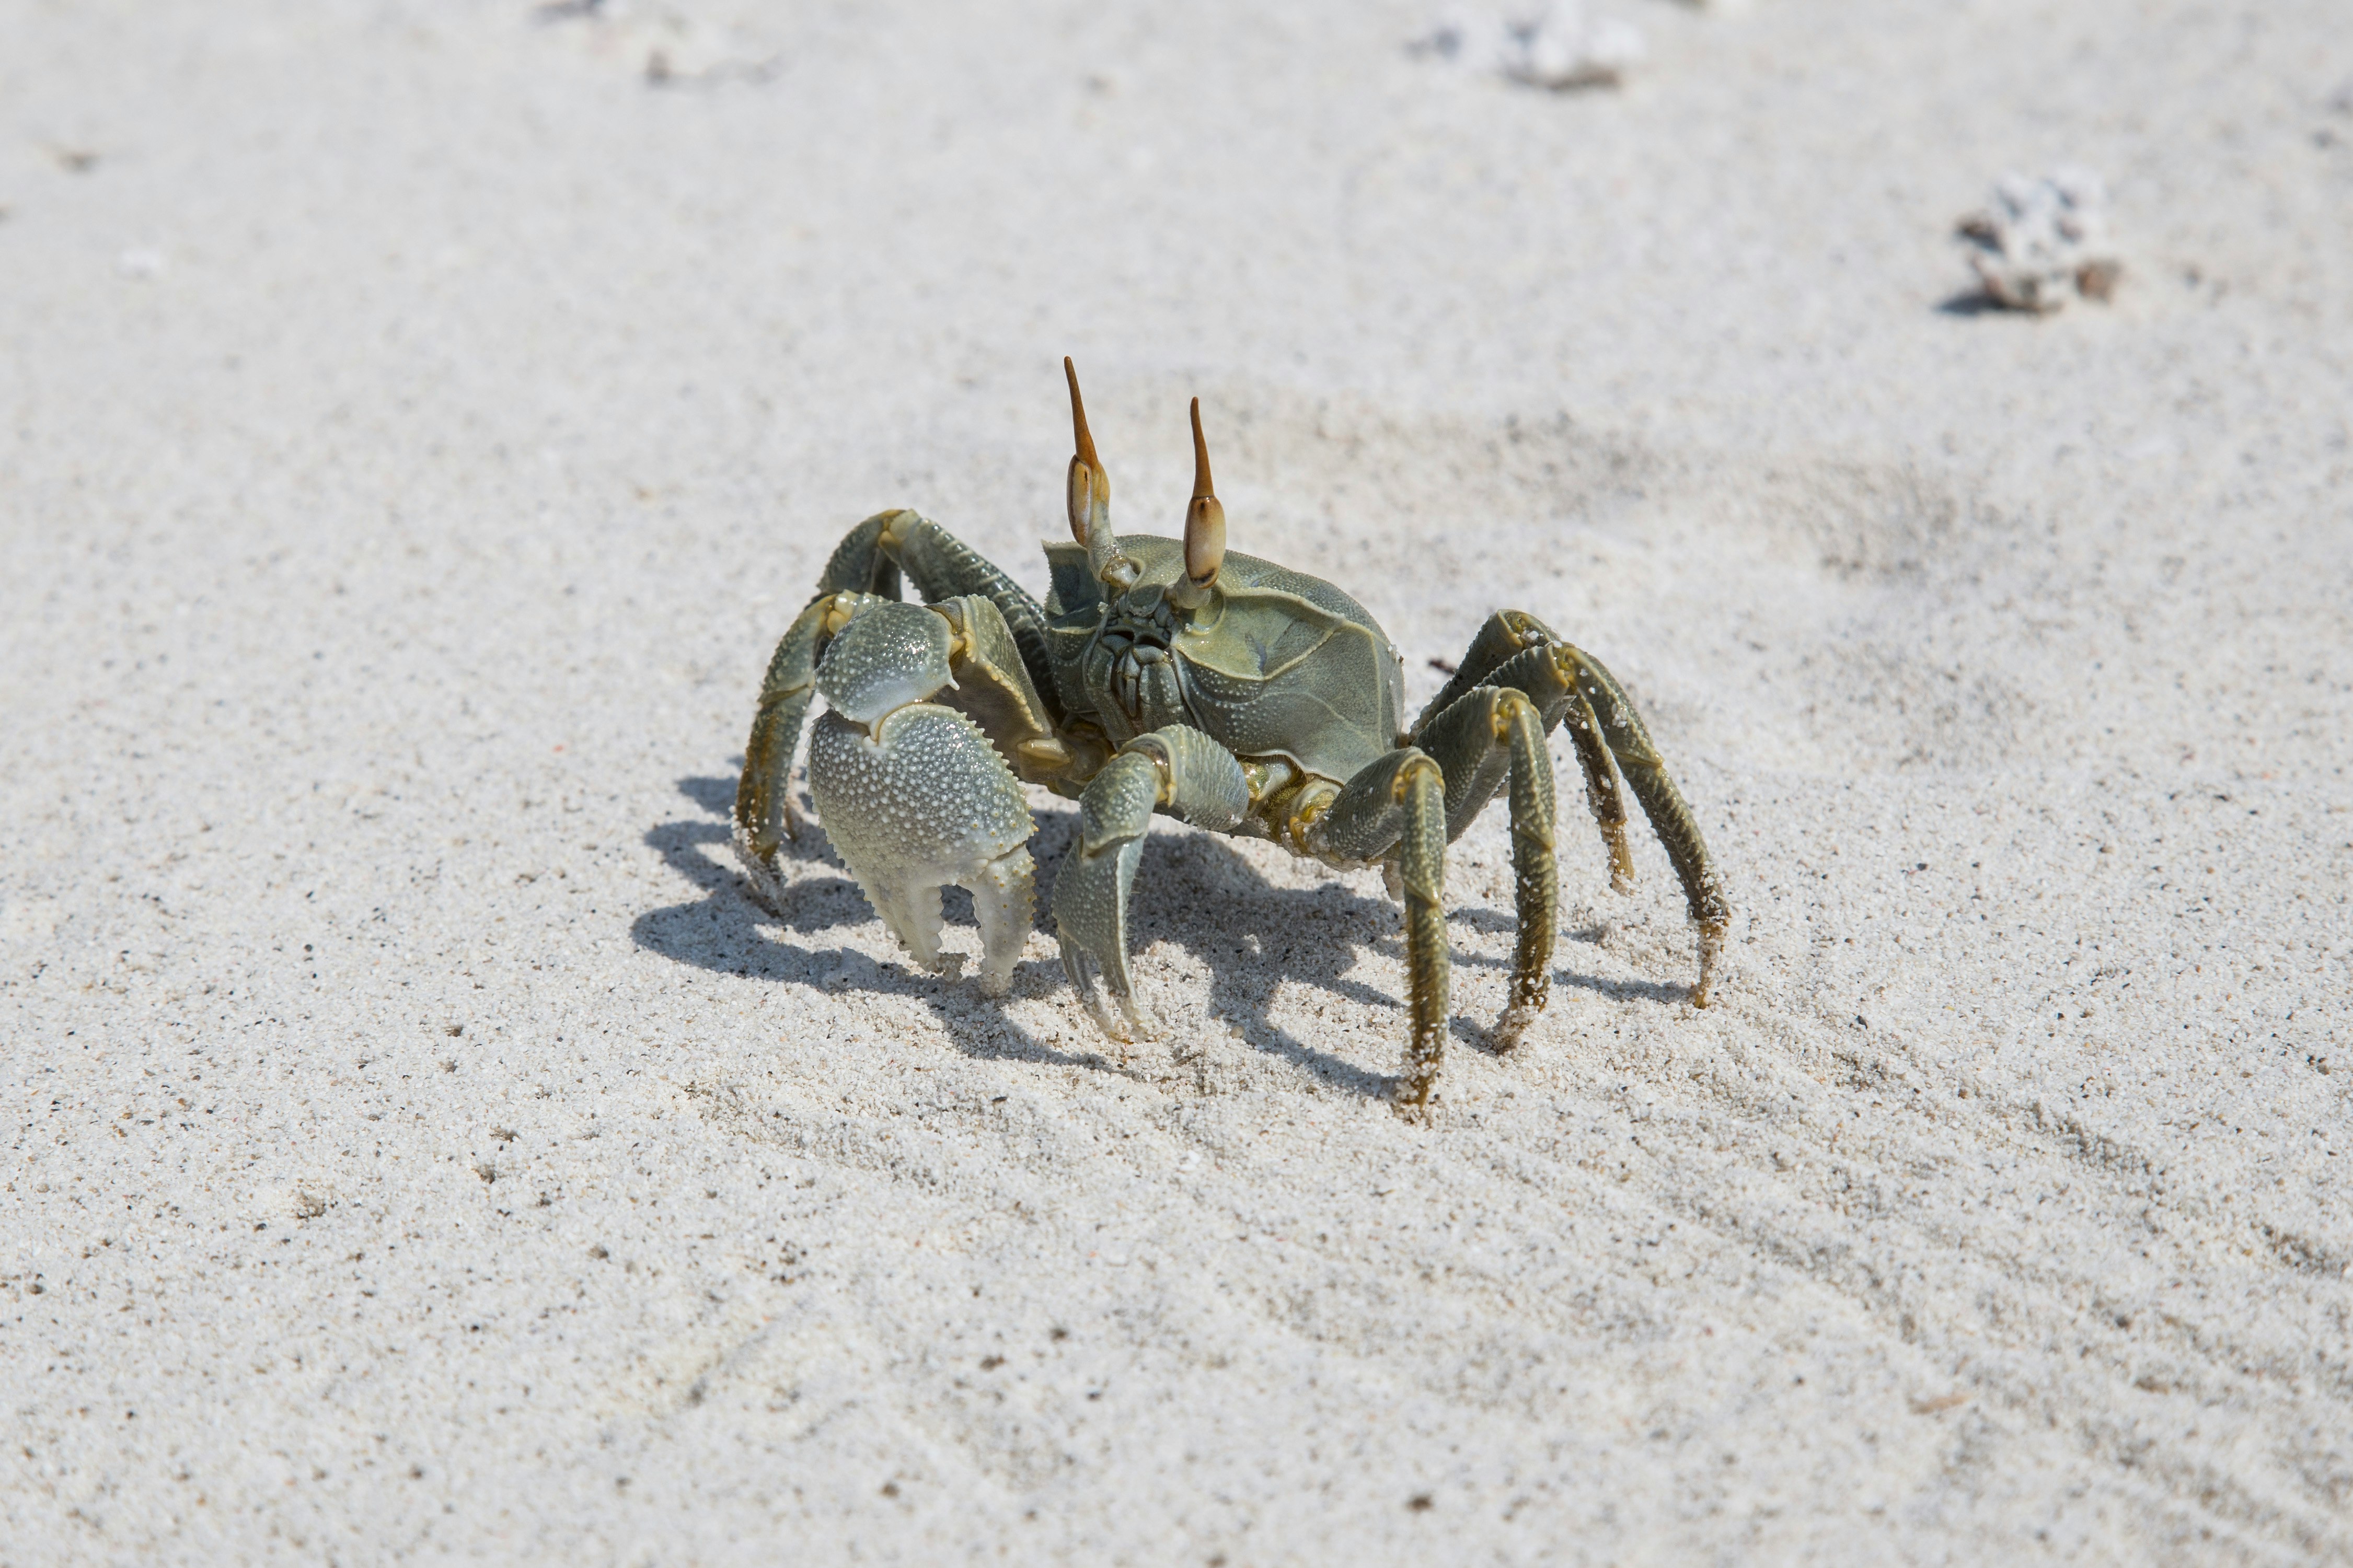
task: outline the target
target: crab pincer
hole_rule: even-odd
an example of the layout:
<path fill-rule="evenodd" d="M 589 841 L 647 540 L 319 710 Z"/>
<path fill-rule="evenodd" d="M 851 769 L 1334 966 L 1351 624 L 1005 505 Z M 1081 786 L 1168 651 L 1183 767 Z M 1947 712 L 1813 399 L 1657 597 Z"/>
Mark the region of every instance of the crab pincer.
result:
<path fill-rule="evenodd" d="M 927 607 L 871 598 L 860 605 L 828 644 L 816 672 L 816 689 L 829 707 L 811 735 L 808 767 L 811 794 L 833 845 L 885 923 L 922 964 L 940 968 L 941 887 L 953 883 L 971 891 L 983 941 L 981 986 L 991 994 L 1004 994 L 1028 934 L 1034 906 L 1032 861 L 1025 845 L 1034 826 L 1019 783 L 979 728 L 957 710 L 927 700 L 955 684 L 949 662 L 955 641 L 947 620 Z"/>

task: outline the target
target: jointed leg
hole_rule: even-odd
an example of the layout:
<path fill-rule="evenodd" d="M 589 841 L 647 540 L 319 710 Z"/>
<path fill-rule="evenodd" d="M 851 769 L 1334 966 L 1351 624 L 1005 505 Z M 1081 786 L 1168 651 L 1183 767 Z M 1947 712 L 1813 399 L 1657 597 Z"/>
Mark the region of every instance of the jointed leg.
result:
<path fill-rule="evenodd" d="M 1406 747 L 1384 755 L 1357 773 L 1314 818 L 1305 837 L 1310 852 L 1344 861 L 1387 860 L 1395 869 L 1394 882 L 1403 900 L 1410 1027 L 1404 1070 L 1396 1092 L 1398 1106 L 1410 1111 L 1426 1104 L 1442 1060 L 1450 1008 L 1451 965 L 1444 918 L 1444 859 L 1447 838 L 1447 783 L 1439 764 L 1419 749 Z"/>
<path fill-rule="evenodd" d="M 1609 885 L 1621 894 L 1633 889 L 1633 857 L 1626 849 L 1626 805 L 1619 795 L 1616 777 L 1621 773 L 1674 867 L 1699 936 L 1699 984 L 1692 988 L 1692 1006 L 1706 1006 L 1730 912 L 1698 825 L 1625 690 L 1596 658 L 1563 640 L 1533 616 L 1507 609 L 1491 616 L 1451 680 L 1417 721 L 1416 742 L 1451 701 L 1479 687 L 1507 687 L 1525 693 L 1543 716 L 1546 731 L 1565 721 L 1586 774 L 1586 798 L 1609 856 Z M 1458 805 L 1450 786 L 1450 811 L 1474 811 L 1485 802 L 1476 789 Z"/>
<path fill-rule="evenodd" d="M 1489 686 L 1472 689 L 1423 726 L 1417 739 L 1437 762 L 1445 777 L 1450 834 L 1458 834 L 1469 818 L 1456 812 L 1493 795 L 1494 773 L 1508 769 L 1515 888 L 1516 940 L 1510 1003 L 1493 1034 L 1496 1048 L 1508 1051 L 1546 1004 L 1557 917 L 1554 779 L 1543 720 L 1535 703 L 1518 689 Z"/>
<path fill-rule="evenodd" d="M 943 528 L 910 510 L 881 514 L 878 547 L 904 571 L 924 601 L 933 605 L 957 595 L 977 595 L 991 602 L 1001 616 L 1030 680 L 1049 703 L 1054 701 L 1054 683 L 1046 651 L 1042 611 L 1034 598 L 992 563 Z"/>
<path fill-rule="evenodd" d="M 840 627 L 869 596 L 860 592 L 825 590 L 802 611 L 779 643 L 764 680 L 739 784 L 734 814 L 734 844 L 759 896 L 773 906 L 781 899 L 782 884 L 774 860 L 781 839 L 798 837 L 799 824 L 790 801 L 789 771 L 815 688 L 815 666 L 821 639 Z"/>
<path fill-rule="evenodd" d="M 1560 640 L 1542 621 L 1524 612 L 1504 609 L 1492 615 L 1474 638 L 1447 683 L 1417 718 L 1411 730 L 1415 733 L 1464 694 L 1482 685 L 1514 684 L 1491 679 L 1501 667 L 1525 651 Z M 1557 721 L 1557 714 L 1546 712 L 1548 722 Z"/>
<path fill-rule="evenodd" d="M 1634 867 L 1626 837 L 1627 812 L 1618 787 L 1617 774 L 1591 704 L 1581 692 L 1573 692 L 1563 719 L 1577 752 L 1585 776 L 1588 803 L 1601 835 L 1609 861 L 1612 890 L 1621 894 L 1631 892 L 1634 883 Z"/>
<path fill-rule="evenodd" d="M 1694 1005 L 1706 1006 L 1728 917 L 1726 902 L 1694 817 L 1675 786 L 1631 701 L 1604 666 L 1524 612 L 1504 611 L 1490 618 L 1448 685 L 1417 721 L 1415 741 L 1427 744 L 1426 731 L 1467 692 L 1484 687 L 1517 689 L 1535 704 L 1547 732 L 1555 723 L 1567 723 L 1586 777 L 1588 800 L 1609 858 L 1613 889 L 1630 891 L 1634 868 L 1624 834 L 1628 816 L 1616 782 L 1621 773 L 1671 858 L 1700 934 L 1700 977 L 1692 995 Z M 1450 815 L 1459 831 L 1500 781 L 1487 769 L 1458 797 L 1453 762 L 1447 758 Z"/>
<path fill-rule="evenodd" d="M 1667 852 L 1684 891 L 1690 917 L 1700 929 L 1700 976 L 1692 996 L 1694 1006 L 1708 1005 L 1714 969 L 1721 951 L 1729 916 L 1728 906 L 1696 821 L 1658 753 L 1631 700 L 1600 661 L 1564 643 L 1554 650 L 1580 696 L 1589 706 L 1603 742 Z"/>
<path fill-rule="evenodd" d="M 1399 772 L 1393 786 L 1405 816 L 1397 853 L 1404 900 L 1410 1026 L 1404 1072 L 1395 1094 L 1398 1106 L 1415 1110 L 1426 1105 L 1441 1065 L 1450 1011 L 1451 965 L 1444 914 L 1445 822 L 1442 777 L 1439 766 L 1426 755 L 1417 755 Z"/>

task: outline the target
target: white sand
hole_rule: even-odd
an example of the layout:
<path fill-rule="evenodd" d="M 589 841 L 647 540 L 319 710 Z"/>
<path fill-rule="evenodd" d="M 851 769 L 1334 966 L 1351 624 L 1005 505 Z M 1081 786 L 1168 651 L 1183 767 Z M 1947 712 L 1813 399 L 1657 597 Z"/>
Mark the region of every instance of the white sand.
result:
<path fill-rule="evenodd" d="M 0 5 L 0 1028 L 11 1134 L 0 1185 L 0 1562 L 915 1563 L 2299 1562 L 2353 1560 L 2353 125 L 2342 0 L 2244 5 L 1768 0 L 1738 19 L 1627 0 L 1650 57 L 1622 93 L 1542 94 L 1410 57 L 1431 11 L 1408 5 L 758 7 L 691 0 L 670 87 L 643 79 L 658 15 L 534 24 L 523 4 Z M 1505 826 L 1492 813 L 1451 860 L 1461 1035 L 1428 1129 L 1383 1103 L 1402 1041 L 1398 921 L 1378 884 L 1170 826 L 1139 879 L 1141 987 L 1176 1035 L 1119 1066 L 1076 1010 L 1041 931 L 1004 1006 L 911 970 L 818 840 L 796 859 L 790 917 L 755 910 L 724 853 L 723 811 L 764 661 L 840 531 L 883 505 L 915 504 L 1042 588 L 1035 541 L 1060 529 L 1063 352 L 1077 355 L 1125 527 L 1170 530 L 1187 493 L 1184 397 L 1203 395 L 1235 547 L 1329 574 L 1366 601 L 1406 650 L 1418 701 L 1492 606 L 1528 607 L 1609 660 L 1642 699 L 1723 864 L 1738 915 L 1721 1006 L 1691 1010 L 1692 935 L 1654 843 L 1635 897 L 1611 897 L 1574 786 L 1564 786 L 1565 931 L 1553 1006 L 1514 1058 L 1482 1050 L 1510 945 Z M 1948 230 L 2000 172 L 2101 172 L 2130 272 L 2116 301 L 2040 320 L 1941 307 L 1970 281 Z M 1051 871 L 1072 816 L 1040 795 L 1040 864 Z"/>

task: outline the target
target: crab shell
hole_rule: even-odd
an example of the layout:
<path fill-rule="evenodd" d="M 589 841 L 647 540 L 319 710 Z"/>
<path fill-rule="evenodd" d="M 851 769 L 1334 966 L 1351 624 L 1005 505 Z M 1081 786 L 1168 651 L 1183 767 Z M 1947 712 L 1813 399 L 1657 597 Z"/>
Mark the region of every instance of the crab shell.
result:
<path fill-rule="evenodd" d="M 1227 552 L 1207 603 L 1188 612 L 1170 605 L 1167 590 L 1185 575 L 1182 541 L 1129 534 L 1117 546 L 1140 570 L 1135 584 L 1108 604 L 1083 547 L 1060 542 L 1045 545 L 1053 581 L 1045 609 L 1047 658 L 1064 708 L 1097 718 L 1113 748 L 1173 723 L 1198 727 L 1238 756 L 1287 759 L 1303 773 L 1341 783 L 1398 745 L 1404 726 L 1401 658 L 1366 609 L 1330 584 L 1249 555 Z"/>

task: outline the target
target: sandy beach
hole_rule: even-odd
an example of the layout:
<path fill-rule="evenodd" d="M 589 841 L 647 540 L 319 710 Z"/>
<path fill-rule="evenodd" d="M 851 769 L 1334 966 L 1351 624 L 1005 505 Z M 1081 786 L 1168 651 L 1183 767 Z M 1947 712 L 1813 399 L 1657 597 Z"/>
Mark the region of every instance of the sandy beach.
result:
<path fill-rule="evenodd" d="M 1643 44 L 1620 84 L 1550 92 L 1428 45 L 1449 13 L 1417 4 L 1145 6 L 227 0 L 204 7 L 0 0 L 0 1568 L 88 1563 L 2353 1563 L 2353 41 L 2341 2 L 1595 4 Z M 727 824 L 761 672 L 844 530 L 887 506 L 919 508 L 1043 594 L 1042 541 L 1064 537 L 1065 353 L 1076 357 L 1124 531 L 1180 531 L 1199 396 L 1235 549 L 1331 578 L 1379 617 L 1419 707 L 1492 609 L 1527 609 L 1608 662 L 1639 700 L 1720 864 L 1735 916 L 1714 1006 L 1691 1006 L 1696 942 L 1664 855 L 1638 831 L 1636 890 L 1616 895 L 1560 737 L 1561 922 L 1550 1005 L 1514 1053 L 1488 1049 L 1514 942 L 1509 825 L 1491 808 L 1448 860 L 1457 1026 L 1429 1121 L 1391 1108 L 1406 1032 L 1400 918 L 1381 880 L 1167 822 L 1144 850 L 1132 942 L 1139 991 L 1169 1032 L 1122 1057 L 1074 1000 L 1044 905 L 1006 1001 L 913 965 L 817 831 L 792 847 L 781 914 L 752 900 Z M 1990 307 L 1954 229 L 2000 176 L 2096 171 L 2123 280 L 2047 316 Z M 1073 841 L 1075 807 L 1034 791 L 1041 886 Z M 946 946 L 976 951 L 970 901 L 951 896 Z"/>

